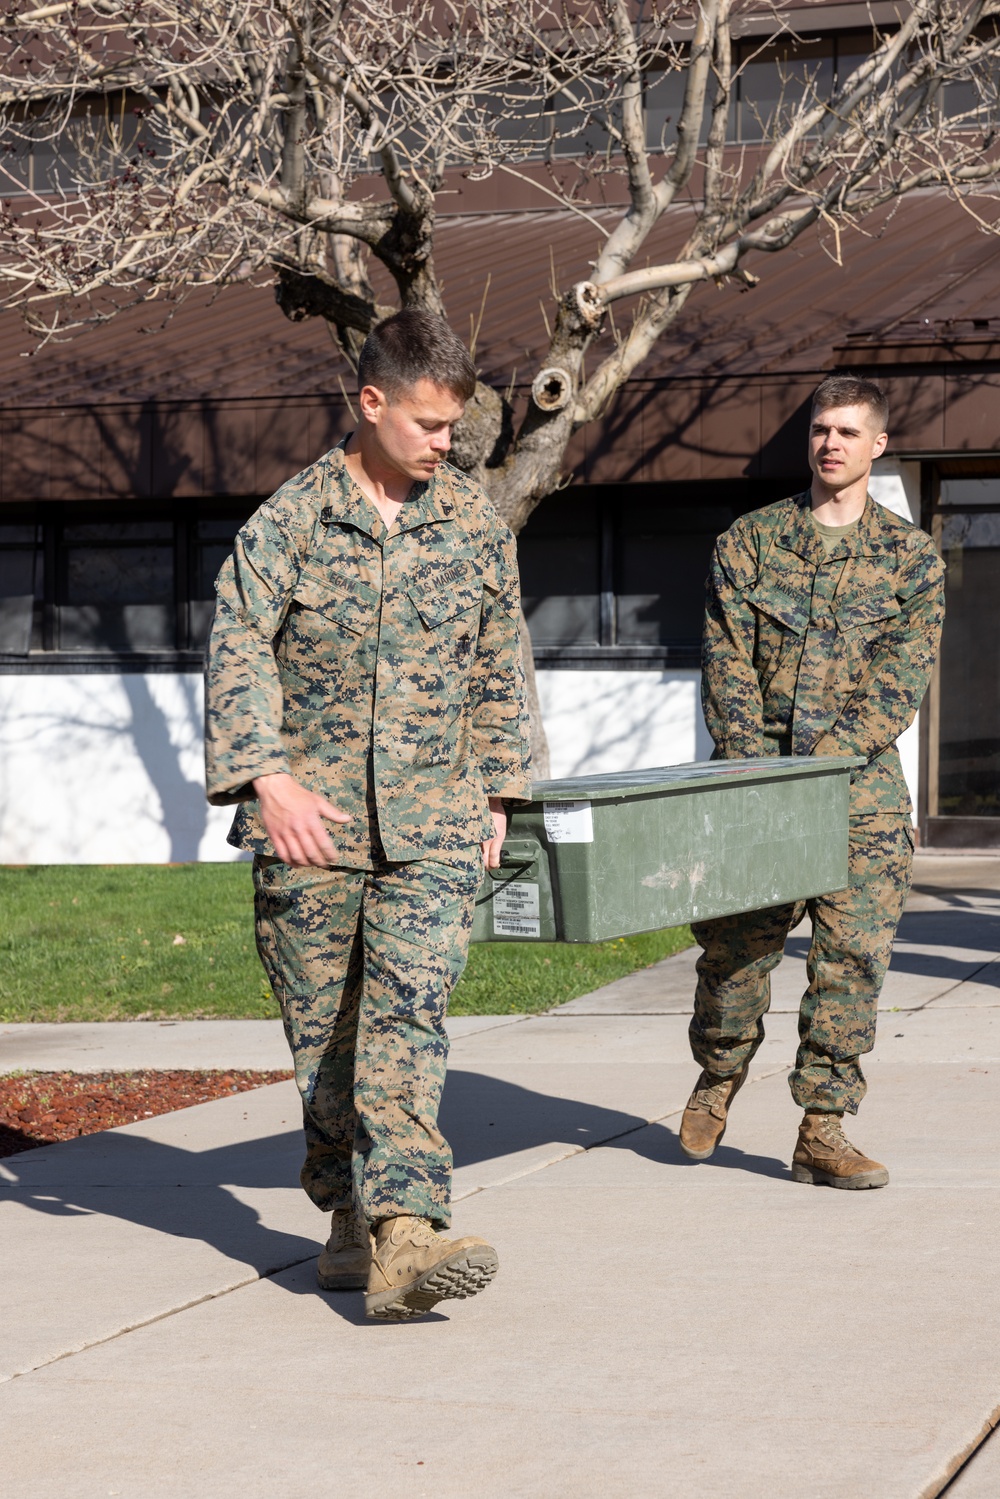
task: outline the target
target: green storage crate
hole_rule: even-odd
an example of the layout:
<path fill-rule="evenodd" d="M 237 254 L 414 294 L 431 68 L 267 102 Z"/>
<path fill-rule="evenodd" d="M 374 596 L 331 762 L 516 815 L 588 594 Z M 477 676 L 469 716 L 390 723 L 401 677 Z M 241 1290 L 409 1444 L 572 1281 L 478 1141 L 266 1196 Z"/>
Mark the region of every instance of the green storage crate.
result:
<path fill-rule="evenodd" d="M 785 757 L 694 764 L 534 783 L 532 803 L 513 811 L 500 869 L 489 872 L 478 895 L 472 940 L 593 942 L 779 904 L 837 890 L 846 886 L 850 771 L 863 760 L 837 757 Z"/>

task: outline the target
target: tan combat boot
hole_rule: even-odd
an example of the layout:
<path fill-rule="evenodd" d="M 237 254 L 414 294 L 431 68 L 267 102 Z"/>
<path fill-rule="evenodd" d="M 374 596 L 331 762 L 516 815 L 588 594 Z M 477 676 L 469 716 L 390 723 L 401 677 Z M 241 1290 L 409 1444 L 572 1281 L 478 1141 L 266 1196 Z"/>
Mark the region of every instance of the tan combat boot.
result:
<path fill-rule="evenodd" d="M 793 1181 L 811 1184 L 822 1184 L 841 1189 L 865 1189 L 885 1186 L 889 1180 L 888 1171 L 883 1165 L 867 1157 L 847 1140 L 843 1132 L 841 1115 L 827 1112 L 807 1112 L 800 1125 L 797 1145 L 794 1151 L 791 1172 Z"/>
<path fill-rule="evenodd" d="M 330 1237 L 318 1260 L 317 1276 L 320 1289 L 336 1291 L 364 1289 L 367 1284 L 372 1258 L 372 1241 L 366 1222 L 352 1209 L 336 1210 L 332 1216 Z"/>
<path fill-rule="evenodd" d="M 436 1232 L 426 1220 L 410 1215 L 383 1220 L 378 1226 L 365 1303 L 367 1317 L 382 1320 L 402 1320 L 426 1314 L 439 1300 L 450 1298 L 465 1299 L 484 1289 L 498 1271 L 497 1252 L 481 1238 L 469 1236 L 451 1240 Z"/>
<path fill-rule="evenodd" d="M 725 1133 L 728 1111 L 733 1099 L 746 1079 L 749 1068 L 748 1062 L 739 1072 L 730 1078 L 718 1079 L 703 1071 L 687 1104 L 682 1119 L 679 1137 L 681 1147 L 688 1156 L 696 1160 L 704 1160 L 711 1156 Z"/>

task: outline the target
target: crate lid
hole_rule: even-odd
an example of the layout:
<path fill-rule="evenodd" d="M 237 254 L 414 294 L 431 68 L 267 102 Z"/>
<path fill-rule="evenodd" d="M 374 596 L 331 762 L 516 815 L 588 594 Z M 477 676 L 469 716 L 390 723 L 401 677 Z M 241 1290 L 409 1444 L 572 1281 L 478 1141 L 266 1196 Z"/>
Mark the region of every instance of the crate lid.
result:
<path fill-rule="evenodd" d="M 851 756 L 838 757 L 790 756 L 704 762 L 533 782 L 532 799 L 537 802 L 619 799 L 702 788 L 708 789 L 731 783 L 843 775 L 866 763 L 865 757 Z"/>

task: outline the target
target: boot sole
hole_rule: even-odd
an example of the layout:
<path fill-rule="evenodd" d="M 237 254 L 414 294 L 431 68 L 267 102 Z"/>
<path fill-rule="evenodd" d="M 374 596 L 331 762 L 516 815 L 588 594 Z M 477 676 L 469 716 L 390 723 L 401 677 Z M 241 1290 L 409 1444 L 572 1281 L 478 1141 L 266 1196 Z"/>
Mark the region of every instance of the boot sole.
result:
<path fill-rule="evenodd" d="M 327 1291 L 365 1290 L 367 1284 L 368 1277 L 366 1272 L 329 1275 L 323 1275 L 317 1272 L 317 1281 L 320 1289 Z"/>
<path fill-rule="evenodd" d="M 680 1147 L 687 1157 L 693 1160 L 702 1161 L 710 1158 L 721 1143 L 726 1131 L 725 1126 L 715 1142 L 705 1150 L 696 1151 L 685 1145 L 682 1139 L 678 1136 Z"/>
<path fill-rule="evenodd" d="M 889 1175 L 887 1170 L 859 1174 L 848 1177 L 838 1177 L 819 1168 L 793 1163 L 791 1169 L 791 1177 L 794 1182 L 805 1184 L 824 1185 L 837 1189 L 856 1190 L 885 1187 L 889 1181 Z"/>
<path fill-rule="evenodd" d="M 407 1286 L 365 1296 L 366 1317 L 373 1320 L 401 1321 L 425 1315 L 440 1301 L 446 1299 L 466 1299 L 480 1292 L 492 1281 L 498 1270 L 498 1259 L 494 1250 L 484 1246 L 480 1249 L 461 1250 L 433 1267 Z"/>

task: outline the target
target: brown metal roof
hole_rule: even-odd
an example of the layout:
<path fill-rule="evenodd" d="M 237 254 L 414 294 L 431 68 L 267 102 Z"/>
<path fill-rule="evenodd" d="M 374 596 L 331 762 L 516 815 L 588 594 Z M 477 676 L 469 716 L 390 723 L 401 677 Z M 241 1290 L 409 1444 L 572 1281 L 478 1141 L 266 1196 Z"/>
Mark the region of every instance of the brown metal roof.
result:
<path fill-rule="evenodd" d="M 662 339 L 640 374 L 646 378 L 695 378 L 822 370 L 849 341 L 860 349 L 918 338 L 940 341 L 944 358 L 949 337 L 984 343 L 1000 338 L 1000 240 L 985 234 L 971 217 L 938 193 L 925 193 L 903 203 L 887 223 L 843 236 L 843 266 L 815 236 L 772 258 L 758 254 L 746 263 L 762 280 L 751 292 L 710 285 L 695 288 L 681 321 Z M 113 322 L 27 357 L 31 339 L 11 313 L 0 324 L 0 400 L 8 407 L 282 399 L 339 393 L 338 375 L 351 378 L 326 326 L 317 320 L 292 325 L 279 313 L 268 289 L 240 287 L 209 298 L 198 292 L 174 311 L 156 303 L 120 314 Z M 451 321 L 466 338 L 485 303 L 476 357 L 487 379 L 524 382 L 542 354 L 553 309 L 552 266 L 559 285 L 587 276 L 600 235 L 585 219 L 558 211 L 502 214 L 445 220 L 439 227 L 437 262 Z M 687 213 L 668 214 L 648 250 L 651 263 L 682 241 Z M 612 214 L 598 209 L 594 218 L 610 224 Z"/>
<path fill-rule="evenodd" d="M 909 199 L 881 224 L 844 234 L 842 266 L 815 236 L 771 259 L 760 254 L 749 264 L 762 278 L 752 292 L 711 285 L 696 287 L 683 317 L 604 417 L 574 438 L 570 460 L 578 477 L 589 482 L 652 481 L 798 472 L 801 443 L 797 424 L 818 374 L 837 365 L 884 365 L 895 414 L 892 434 L 897 452 L 979 452 L 1000 448 L 996 398 L 1000 393 L 1000 242 L 938 192 Z M 194 295 L 167 319 L 157 304 L 124 313 L 111 323 L 33 355 L 22 325 L 10 314 L 0 325 L 0 497 L 4 499 L 264 493 L 321 452 L 349 422 L 339 381 L 351 379 L 324 323 L 291 324 L 278 312 L 269 289 L 242 287 L 208 298 Z M 476 359 L 492 383 L 527 382 L 546 346 L 545 317 L 553 315 L 552 264 L 560 286 L 587 276 L 599 235 L 595 225 L 565 212 L 518 213 L 445 219 L 438 230 L 438 266 L 452 323 L 465 337 L 484 309 Z M 681 242 L 689 215 L 678 209 L 660 225 L 649 258 L 661 258 Z"/>

